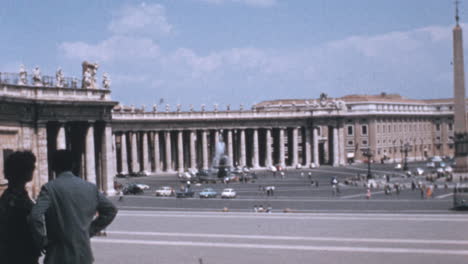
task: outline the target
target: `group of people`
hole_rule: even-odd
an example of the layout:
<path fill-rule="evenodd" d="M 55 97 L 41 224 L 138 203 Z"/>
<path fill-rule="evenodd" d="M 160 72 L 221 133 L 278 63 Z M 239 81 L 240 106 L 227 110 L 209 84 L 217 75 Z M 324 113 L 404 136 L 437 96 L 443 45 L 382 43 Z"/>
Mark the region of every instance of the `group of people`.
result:
<path fill-rule="evenodd" d="M 71 152 L 66 150 L 59 150 L 52 154 L 52 168 L 57 177 L 42 186 L 39 196 L 35 202 L 30 198 L 25 185 L 32 180 L 36 161 L 35 155 L 29 151 L 15 151 L 5 159 L 4 174 L 8 182 L 8 187 L 0 198 L 0 262 L 11 264 L 37 264 L 41 255 L 45 254 L 44 263 L 49 264 L 55 263 L 80 264 L 94 263 L 90 242 L 90 238 L 96 235 L 112 222 L 117 213 L 116 207 L 100 192 L 95 184 L 87 182 L 72 173 L 73 163 L 73 157 Z"/>

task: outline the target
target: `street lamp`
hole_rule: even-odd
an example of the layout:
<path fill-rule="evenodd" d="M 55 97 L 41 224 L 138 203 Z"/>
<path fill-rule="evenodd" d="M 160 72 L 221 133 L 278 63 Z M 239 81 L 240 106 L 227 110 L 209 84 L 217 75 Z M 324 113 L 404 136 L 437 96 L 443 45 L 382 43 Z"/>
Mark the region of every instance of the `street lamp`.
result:
<path fill-rule="evenodd" d="M 403 151 L 405 155 L 404 160 L 403 170 L 406 171 L 408 170 L 408 166 L 407 162 L 408 152 L 410 148 L 410 144 L 408 143 L 406 143 L 402 146 L 401 151 Z"/>
<path fill-rule="evenodd" d="M 370 178 L 374 178 L 372 177 L 371 168 L 371 158 L 373 155 L 370 149 L 368 148 L 363 150 L 363 156 L 367 157 L 368 169 L 367 176 L 367 180 L 372 179 Z"/>

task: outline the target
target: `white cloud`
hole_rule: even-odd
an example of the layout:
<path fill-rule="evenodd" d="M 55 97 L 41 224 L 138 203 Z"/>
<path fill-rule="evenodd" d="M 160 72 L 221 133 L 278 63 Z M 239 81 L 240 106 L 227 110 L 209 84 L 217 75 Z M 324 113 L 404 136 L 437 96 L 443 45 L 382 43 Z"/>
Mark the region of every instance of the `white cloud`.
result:
<path fill-rule="evenodd" d="M 59 48 L 66 58 L 76 58 L 82 60 L 94 60 L 102 62 L 118 60 L 122 60 L 126 61 L 131 60 L 140 60 L 153 59 L 159 56 L 159 46 L 150 39 L 146 38 L 135 38 L 120 36 L 114 36 L 96 44 L 90 44 L 83 42 L 65 42 L 60 45 Z"/>
<path fill-rule="evenodd" d="M 202 1 L 210 3 L 220 4 L 229 2 L 246 4 L 247 5 L 257 7 L 270 7 L 276 4 L 277 1 L 275 0 L 199 0 Z"/>
<path fill-rule="evenodd" d="M 157 28 L 157 34 L 166 34 L 171 32 L 172 28 L 166 21 L 164 7 L 157 5 L 126 6 L 118 11 L 109 25 L 111 36 L 95 44 L 84 42 L 64 42 L 59 47 L 62 55 L 68 59 L 91 60 L 99 61 L 103 64 L 102 69 L 111 73 L 117 97 L 133 103 L 138 101 L 148 104 L 148 96 L 155 94 L 172 102 L 195 104 L 218 102 L 235 104 L 279 98 L 294 98 L 315 97 L 321 92 L 325 92 L 332 96 L 340 96 L 351 93 L 379 93 L 383 91 L 399 93 L 405 96 L 419 98 L 426 96 L 445 97 L 446 89 L 451 86 L 451 26 L 431 26 L 405 31 L 397 31 L 374 35 L 365 35 L 353 36 L 300 50 L 280 49 L 267 49 L 259 47 L 234 47 L 212 51 L 203 54 L 189 47 L 176 46 L 172 49 L 162 50 L 154 40 L 155 35 L 151 28 Z M 220 3 L 230 1 L 264 5 L 276 3 L 273 1 L 220 0 L 203 0 Z M 130 93 L 128 87 L 138 87 L 138 93 Z"/>
<path fill-rule="evenodd" d="M 112 33 L 122 35 L 149 35 L 153 36 L 164 35 L 171 33 L 173 27 L 168 22 L 165 13 L 165 7 L 159 4 L 149 4 L 143 3 L 135 6 L 127 5 L 113 13 L 113 18 L 108 27 L 108 28 Z"/>

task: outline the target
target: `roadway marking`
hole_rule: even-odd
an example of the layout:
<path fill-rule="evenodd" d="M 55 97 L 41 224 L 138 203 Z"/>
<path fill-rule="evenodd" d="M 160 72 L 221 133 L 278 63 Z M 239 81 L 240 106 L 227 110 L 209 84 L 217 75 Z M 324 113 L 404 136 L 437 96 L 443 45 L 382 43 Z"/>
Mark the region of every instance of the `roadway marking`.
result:
<path fill-rule="evenodd" d="M 434 197 L 437 199 L 441 199 L 446 198 L 454 195 L 452 194 L 454 193 L 449 193 L 447 194 L 441 195 Z"/>
<path fill-rule="evenodd" d="M 390 239 L 368 238 L 358 238 L 336 237 L 313 237 L 291 236 L 278 236 L 256 235 L 247 235 L 225 234 L 188 233 L 168 232 L 154 232 L 124 231 L 106 231 L 107 234 L 122 235 L 152 236 L 182 237 L 191 237 L 214 238 L 220 238 L 225 239 L 229 238 L 234 239 L 251 239 L 274 240 L 318 241 L 345 242 L 358 242 L 381 243 L 394 243 L 417 244 L 432 244 L 463 245 L 468 245 L 468 240 L 441 240 L 419 239 Z"/>
<path fill-rule="evenodd" d="M 168 214 L 133 213 L 132 214 L 120 213 L 116 217 L 134 217 L 138 216 L 143 217 L 158 217 L 156 218 L 166 217 L 170 218 L 177 217 L 204 218 L 237 218 L 252 219 L 265 218 L 278 220 L 279 219 L 283 220 L 284 219 L 291 220 L 289 219 L 302 220 L 328 220 L 347 221 L 351 220 L 358 221 L 404 221 L 427 222 L 462 222 L 466 223 L 467 218 L 435 217 L 426 218 L 414 216 L 405 216 L 401 215 L 397 217 L 385 217 L 369 215 L 359 216 L 348 215 L 336 216 L 328 216 L 320 215 L 302 216 L 286 215 L 258 213 L 250 215 L 228 214 L 230 213 L 209 215 L 193 214 L 187 215 L 170 213 Z"/>
<path fill-rule="evenodd" d="M 135 206 L 119 206 L 118 209 L 132 209 L 125 211 L 129 213 L 134 212 L 152 212 L 156 213 L 169 211 L 179 213 L 190 211 L 192 213 L 214 213 L 222 211 L 222 208 L 205 208 L 164 207 Z M 448 212 L 448 210 L 416 210 L 418 209 L 410 210 L 383 210 L 376 209 L 372 210 L 358 210 L 359 212 L 364 213 L 373 213 L 371 214 L 380 213 L 413 213 L 417 214 L 426 213 L 430 213 L 437 214 L 444 213 L 444 214 Z M 293 215 L 297 215 L 301 213 L 313 214 L 330 213 L 336 214 L 346 213 L 344 214 L 356 213 L 357 210 L 335 209 L 292 209 Z M 249 213 L 253 212 L 251 208 L 240 209 L 233 208 L 235 209 L 229 209 L 231 214 L 234 212 L 239 213 Z M 278 212 L 278 209 L 273 209 L 273 212 Z M 224 214 L 227 212 L 223 212 Z M 141 210 L 143 211 L 136 211 Z"/>
<path fill-rule="evenodd" d="M 367 193 L 359 193 L 361 194 L 350 195 L 344 196 L 342 196 L 339 198 L 346 199 L 360 197 L 366 197 Z M 385 193 L 383 192 L 385 191 L 380 191 L 378 192 L 371 192 L 372 195 L 379 194 Z"/>
<path fill-rule="evenodd" d="M 417 254 L 440 255 L 459 255 L 468 256 L 468 250 L 429 249 L 407 248 L 396 248 L 374 247 L 355 247 L 333 246 L 311 246 L 299 245 L 295 246 L 289 245 L 276 245 L 260 244 L 238 243 L 199 242 L 189 241 L 172 241 L 156 240 L 148 241 L 150 240 L 120 239 L 92 238 L 93 243 L 125 244 L 142 245 L 178 246 L 204 247 L 229 248 L 258 249 L 296 250 L 305 251 L 319 251 L 342 252 L 350 252 L 354 253 L 358 252 L 373 253 L 396 253 Z"/>

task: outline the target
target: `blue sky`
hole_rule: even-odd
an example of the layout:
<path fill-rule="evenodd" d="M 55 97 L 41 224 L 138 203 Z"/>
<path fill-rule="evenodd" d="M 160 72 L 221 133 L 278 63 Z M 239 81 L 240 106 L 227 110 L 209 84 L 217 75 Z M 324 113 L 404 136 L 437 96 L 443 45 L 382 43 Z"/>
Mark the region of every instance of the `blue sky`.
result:
<path fill-rule="evenodd" d="M 100 63 L 99 76 L 108 71 L 112 81 L 112 98 L 124 104 L 151 105 L 164 99 L 164 104 L 182 104 L 186 109 L 190 103 L 198 110 L 203 103 L 210 109 L 214 103 L 223 108 L 228 104 L 235 109 L 241 104 L 248 106 L 266 100 L 290 98 L 317 98 L 322 91 L 333 97 L 355 94 L 399 93 L 408 98 L 447 98 L 452 96 L 451 33 L 454 23 L 454 5 L 452 0 L 334 0 L 166 0 L 154 1 L 108 0 L 52 1 L 3 0 L 0 6 L 1 49 L 0 72 L 17 72 L 21 63 L 30 71 L 37 64 L 44 75 L 53 75 L 60 65 L 66 75 L 80 77 L 82 60 L 94 61 Z M 467 3 L 463 0 L 460 7 L 461 21 L 468 21 Z"/>

